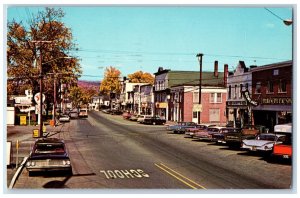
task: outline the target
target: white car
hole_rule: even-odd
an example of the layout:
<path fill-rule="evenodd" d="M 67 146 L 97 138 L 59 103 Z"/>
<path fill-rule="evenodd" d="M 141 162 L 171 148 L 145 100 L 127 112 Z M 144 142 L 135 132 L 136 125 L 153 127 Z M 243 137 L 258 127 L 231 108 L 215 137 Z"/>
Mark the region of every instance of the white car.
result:
<path fill-rule="evenodd" d="M 139 123 L 143 123 L 145 118 L 149 118 L 152 116 L 148 115 L 139 115 L 137 119 L 138 124 Z"/>
<path fill-rule="evenodd" d="M 243 140 L 242 146 L 241 148 L 252 151 L 272 151 L 275 142 L 278 143 L 283 142 L 285 138 L 285 135 L 281 135 L 270 133 L 263 133 L 258 135 L 257 135 L 255 139 Z"/>
<path fill-rule="evenodd" d="M 62 115 L 61 117 L 60 115 L 59 121 L 62 122 L 69 122 L 70 121 L 70 117 L 67 115 Z"/>

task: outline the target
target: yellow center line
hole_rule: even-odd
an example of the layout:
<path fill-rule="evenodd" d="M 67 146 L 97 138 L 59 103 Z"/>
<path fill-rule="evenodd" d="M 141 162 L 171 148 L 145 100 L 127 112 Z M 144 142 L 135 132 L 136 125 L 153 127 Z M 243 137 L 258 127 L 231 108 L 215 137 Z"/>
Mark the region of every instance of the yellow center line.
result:
<path fill-rule="evenodd" d="M 178 180 L 190 187 L 194 189 L 198 189 L 197 188 L 188 183 L 175 175 L 170 172 L 164 168 L 157 164 L 154 165 L 156 166 L 162 170 L 169 174 Z"/>
<path fill-rule="evenodd" d="M 179 173 L 172 169 L 162 163 L 160 163 L 160 165 L 165 167 L 165 168 L 170 170 L 171 171 L 175 173 L 181 177 L 185 179 L 199 187 L 203 189 L 207 189 L 205 187 L 188 178 Z"/>

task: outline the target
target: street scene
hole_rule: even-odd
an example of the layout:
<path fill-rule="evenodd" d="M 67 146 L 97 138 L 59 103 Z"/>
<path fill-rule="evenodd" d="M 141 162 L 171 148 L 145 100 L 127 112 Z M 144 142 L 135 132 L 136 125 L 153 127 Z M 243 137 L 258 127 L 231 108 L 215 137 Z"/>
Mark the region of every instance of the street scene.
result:
<path fill-rule="evenodd" d="M 290 193 L 295 189 L 294 140 L 293 87 L 294 66 L 293 53 L 293 6 L 271 7 L 250 7 L 152 6 L 27 6 L 8 5 L 7 10 L 6 35 L 7 77 L 5 118 L 6 138 L 5 152 L 6 166 L 4 172 L 7 191 L 22 190 L 64 189 L 66 193 L 82 189 L 93 190 L 100 193 L 107 190 L 195 190 L 199 193 L 209 193 L 219 189 L 228 194 L 234 190 L 261 190 L 266 193 L 277 191 Z"/>

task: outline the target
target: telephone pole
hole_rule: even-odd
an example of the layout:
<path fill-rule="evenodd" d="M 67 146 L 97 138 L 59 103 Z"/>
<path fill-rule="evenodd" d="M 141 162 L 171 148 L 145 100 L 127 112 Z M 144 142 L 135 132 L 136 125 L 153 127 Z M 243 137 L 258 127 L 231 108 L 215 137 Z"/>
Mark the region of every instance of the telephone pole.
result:
<path fill-rule="evenodd" d="M 40 138 L 43 137 L 43 123 L 42 114 L 43 98 L 43 94 L 42 96 L 43 90 L 43 81 L 42 64 L 43 59 L 42 56 L 42 49 L 41 44 L 53 43 L 51 42 L 53 41 L 45 41 L 39 40 L 35 40 L 30 42 L 35 43 L 37 43 L 38 44 L 39 54 L 40 55 L 39 60 L 40 64 L 39 71 L 39 82 L 40 90 L 39 88 L 40 93 L 39 108 L 39 136 Z"/>

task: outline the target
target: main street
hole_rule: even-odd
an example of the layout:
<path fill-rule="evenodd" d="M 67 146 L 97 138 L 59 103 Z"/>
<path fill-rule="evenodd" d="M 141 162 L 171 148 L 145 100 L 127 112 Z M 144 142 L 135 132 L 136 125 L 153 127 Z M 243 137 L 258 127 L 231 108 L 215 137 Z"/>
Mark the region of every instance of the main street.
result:
<path fill-rule="evenodd" d="M 73 176 L 49 175 L 40 174 L 32 177 L 28 177 L 28 172 L 24 168 L 14 188 L 27 189 L 54 188 L 86 189 L 210 189 L 290 189 L 292 184 L 292 168 L 291 164 L 270 163 L 267 158 L 236 149 L 230 149 L 224 145 L 216 145 L 209 142 L 202 142 L 166 131 L 166 126 L 154 126 L 142 125 L 135 122 L 124 120 L 119 116 L 104 114 L 100 112 L 90 111 L 88 119 L 79 119 L 73 120 L 69 123 L 65 123 L 61 132 L 55 135 L 64 139 L 68 148 L 73 167 Z"/>

